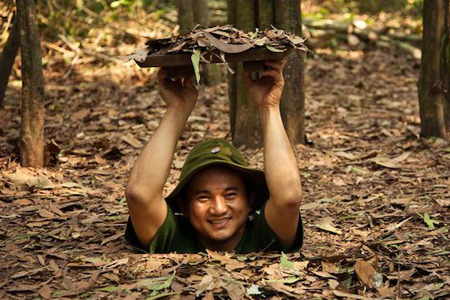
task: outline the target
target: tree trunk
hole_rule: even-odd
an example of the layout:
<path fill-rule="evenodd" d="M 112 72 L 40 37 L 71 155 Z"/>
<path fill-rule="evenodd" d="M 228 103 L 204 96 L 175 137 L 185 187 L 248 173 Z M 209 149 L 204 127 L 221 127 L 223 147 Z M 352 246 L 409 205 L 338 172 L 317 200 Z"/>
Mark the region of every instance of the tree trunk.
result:
<path fill-rule="evenodd" d="M 238 1 L 228 0 L 228 22 L 243 30 L 253 29 L 257 27 L 262 30 L 269 28 L 273 25 L 278 28 L 301 35 L 300 0 L 272 0 Z M 305 143 L 304 118 L 304 58 L 303 54 L 293 53 L 288 58 L 284 69 L 285 85 L 280 107 L 284 124 L 289 137 L 292 143 Z M 260 123 L 255 106 L 247 97 L 242 76 L 242 66 L 234 64 L 232 68 L 237 70 L 237 74 L 229 76 L 230 121 L 233 140 L 236 145 L 244 144 L 249 147 L 256 147 L 261 146 L 262 141 L 259 129 Z"/>
<path fill-rule="evenodd" d="M 208 27 L 210 24 L 210 20 L 209 11 L 206 0 L 193 0 L 194 2 L 193 11 L 194 9 L 194 19 L 195 23 L 200 24 L 204 27 Z"/>
<path fill-rule="evenodd" d="M 222 82 L 222 72 L 221 65 L 217 64 L 213 64 L 209 65 L 202 65 L 201 76 L 204 80 L 204 83 L 209 86 L 217 85 Z M 199 24 L 205 28 L 210 26 L 210 14 L 209 9 L 207 5 L 207 0 L 194 0 L 194 20 L 196 24 Z"/>
<path fill-rule="evenodd" d="M 194 12 L 194 0 L 179 0 L 178 4 L 178 23 L 180 27 L 180 33 L 184 34 L 185 33 L 193 28 L 196 24 L 195 25 Z"/>
<path fill-rule="evenodd" d="M 42 58 L 40 44 L 35 1 L 16 0 L 18 21 L 19 37 L 21 51 L 22 71 L 22 101 L 21 124 L 19 144 L 20 150 L 20 161 L 22 166 L 27 167 L 34 167 L 43 166 L 44 162 L 44 119 L 45 115 L 44 106 L 44 81 L 42 67 Z"/>
<path fill-rule="evenodd" d="M 448 48 L 444 48 L 444 41 L 449 39 L 444 37 L 446 24 L 446 13 L 448 16 L 448 3 L 445 4 L 446 1 L 436 0 L 425 0 L 423 10 L 423 36 L 422 51 L 421 70 L 419 82 L 419 100 L 421 123 L 421 135 L 424 137 L 436 137 L 447 138 L 447 131 L 445 121 L 444 105 L 446 96 L 449 93 L 445 91 L 446 81 L 448 84 L 448 66 L 445 57 L 445 53 Z"/>
<path fill-rule="evenodd" d="M 444 11 L 445 17 L 444 16 L 445 24 L 442 52 L 443 60 L 443 66 L 442 75 L 444 87 L 445 94 L 444 107 L 444 114 L 446 125 L 446 129 L 448 136 L 450 132 L 450 2 L 445 1 L 444 7 Z"/>
<path fill-rule="evenodd" d="M 19 47 L 19 40 L 17 20 L 17 15 L 13 22 L 12 28 L 9 36 L 3 50 L 2 54 L 0 58 L 0 108 L 3 107 L 3 102 L 6 90 L 11 72 Z"/>
<path fill-rule="evenodd" d="M 304 74 L 304 53 L 296 52 L 288 56 L 283 73 L 285 80 L 285 85 L 283 95 L 281 101 L 281 111 L 286 130 L 291 142 L 296 144 L 300 143 L 305 144 L 305 127 L 304 123 L 305 107 Z M 302 37 L 301 12 L 301 0 L 275 0 L 275 27 L 297 34 Z"/>
<path fill-rule="evenodd" d="M 263 144 L 260 132 L 260 123 L 258 111 L 254 103 L 248 98 L 243 79 L 243 65 L 240 63 L 230 65 L 237 73 L 230 76 L 229 85 L 230 117 L 230 121 L 233 141 L 236 146 L 245 145 L 251 148 L 259 147 Z M 229 22 L 239 29 L 244 30 L 254 30 L 256 25 L 255 2 L 246 0 L 228 1 Z"/>
<path fill-rule="evenodd" d="M 180 32 L 183 34 L 194 28 L 198 23 L 203 27 L 208 27 L 210 24 L 209 11 L 206 0 L 179 0 L 178 18 L 178 22 L 180 26 Z M 217 84 L 222 81 L 221 74 L 221 70 L 219 65 L 211 64 L 213 65 L 202 65 L 201 70 L 201 74 L 202 82 L 209 86 Z"/>
<path fill-rule="evenodd" d="M 227 72 L 228 76 L 228 92 L 229 108 L 230 128 L 233 141 L 235 141 L 236 115 L 236 108 L 237 102 L 236 97 L 237 91 L 236 87 L 237 81 L 237 74 L 232 74 L 229 72 Z M 235 25 L 236 23 L 237 8 L 237 4 L 235 0 L 227 0 L 227 20 L 229 24 Z M 237 70 L 237 63 L 229 63 L 229 65 L 233 70 Z"/>
<path fill-rule="evenodd" d="M 257 11 L 257 15 L 256 19 L 258 24 L 257 27 L 262 30 L 268 29 L 271 28 L 271 24 L 275 26 L 275 4 L 276 0 L 257 0 L 258 6 Z"/>

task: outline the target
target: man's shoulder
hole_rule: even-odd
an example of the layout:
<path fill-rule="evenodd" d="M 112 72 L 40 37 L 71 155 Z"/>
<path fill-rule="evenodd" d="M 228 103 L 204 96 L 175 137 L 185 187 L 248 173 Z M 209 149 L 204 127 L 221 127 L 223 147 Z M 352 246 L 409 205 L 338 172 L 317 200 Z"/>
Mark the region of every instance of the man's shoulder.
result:
<path fill-rule="evenodd" d="M 148 249 L 144 249 L 137 238 L 130 217 L 128 221 L 125 234 L 125 238 L 136 250 L 153 253 L 169 253 L 173 252 L 182 253 L 195 253 L 203 251 L 198 246 L 198 240 L 195 234 L 192 226 L 188 219 L 181 214 L 173 212 L 169 206 L 166 217 L 163 223 L 156 233 L 152 240 Z"/>
<path fill-rule="evenodd" d="M 267 222 L 264 215 L 264 205 L 261 210 L 253 212 L 250 216 L 246 224 L 246 229 L 243 237 L 235 249 L 237 253 L 264 252 L 274 251 L 281 252 L 281 251 L 288 252 L 298 250 L 301 246 L 303 238 L 303 229 L 300 221 L 297 231 L 297 235 L 295 247 L 290 247 L 293 249 L 287 249 L 283 244 L 280 239 Z"/>

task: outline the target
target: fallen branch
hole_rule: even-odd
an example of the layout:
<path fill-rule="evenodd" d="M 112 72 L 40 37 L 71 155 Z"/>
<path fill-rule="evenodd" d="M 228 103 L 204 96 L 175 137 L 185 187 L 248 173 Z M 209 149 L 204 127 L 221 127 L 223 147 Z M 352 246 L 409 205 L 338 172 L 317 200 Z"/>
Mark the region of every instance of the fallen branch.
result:
<path fill-rule="evenodd" d="M 386 47 L 394 46 L 412 55 L 415 59 L 420 60 L 422 55 L 421 50 L 414 45 L 421 43 L 421 35 L 409 35 L 402 33 L 388 32 L 390 29 L 386 27 L 374 28 L 369 28 L 362 24 L 356 24 L 349 22 L 342 22 L 330 20 L 317 20 L 319 21 L 304 20 L 303 29 L 303 35 L 307 38 L 306 45 L 310 48 L 324 47 L 329 46 L 332 39 L 335 38 L 346 43 L 351 47 L 355 47 L 359 45 L 361 41 L 373 43 L 381 47 Z"/>
<path fill-rule="evenodd" d="M 123 61 L 120 60 L 114 57 L 113 57 L 87 49 L 82 49 L 70 42 L 65 36 L 61 35 L 57 36 L 70 48 L 74 51 L 76 52 L 76 56 L 80 55 L 84 55 L 93 56 L 100 59 L 116 63 L 122 65 L 123 65 Z"/>

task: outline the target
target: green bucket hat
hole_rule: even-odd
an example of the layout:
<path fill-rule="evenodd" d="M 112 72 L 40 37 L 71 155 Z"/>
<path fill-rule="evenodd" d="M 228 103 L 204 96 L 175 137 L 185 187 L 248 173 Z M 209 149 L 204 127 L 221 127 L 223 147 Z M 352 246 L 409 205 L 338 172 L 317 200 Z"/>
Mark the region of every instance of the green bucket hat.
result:
<path fill-rule="evenodd" d="M 180 211 L 177 201 L 178 197 L 189 181 L 196 174 L 207 167 L 215 165 L 228 167 L 239 172 L 246 179 L 251 183 L 256 194 L 252 209 L 257 210 L 269 199 L 269 192 L 264 173 L 262 171 L 249 168 L 246 161 L 239 151 L 232 145 L 224 139 L 210 139 L 201 142 L 196 145 L 189 154 L 182 168 L 179 183 L 178 185 L 166 199 L 172 210 L 176 212 Z"/>

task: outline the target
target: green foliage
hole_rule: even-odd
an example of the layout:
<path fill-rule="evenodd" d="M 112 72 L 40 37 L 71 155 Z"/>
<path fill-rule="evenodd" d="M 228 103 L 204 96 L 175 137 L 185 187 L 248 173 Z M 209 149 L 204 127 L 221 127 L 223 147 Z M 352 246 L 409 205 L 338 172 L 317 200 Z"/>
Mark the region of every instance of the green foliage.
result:
<path fill-rule="evenodd" d="M 435 228 L 434 223 L 436 222 L 432 220 L 427 212 L 426 212 L 423 217 L 424 222 L 425 222 L 430 229 L 434 229 Z"/>
<path fill-rule="evenodd" d="M 281 53 L 279 52 L 283 52 L 286 50 L 284 49 L 278 49 L 272 46 L 268 45 L 266 45 L 266 48 L 272 52 Z"/>
<path fill-rule="evenodd" d="M 196 49 L 194 53 L 191 55 L 191 59 L 194 70 L 197 83 L 200 83 L 200 73 L 199 69 L 200 59 L 201 52 L 200 49 Z"/>
<path fill-rule="evenodd" d="M 117 0 L 119 1 L 114 1 L 109 5 L 113 8 L 116 8 L 120 6 L 126 6 L 124 7 L 130 6 L 136 2 L 137 1 L 127 0 Z"/>
<path fill-rule="evenodd" d="M 106 287 L 105 287 L 97 289 L 98 291 L 109 292 L 113 292 L 119 289 L 119 287 L 117 286 L 108 286 Z"/>
<path fill-rule="evenodd" d="M 65 0 L 51 1 L 47 0 L 45 1 L 38 1 L 38 14 L 40 27 L 40 31 L 44 38 L 50 41 L 59 39 L 59 35 L 63 35 L 70 40 L 78 40 L 98 36 L 99 32 L 105 34 L 105 28 L 111 28 L 120 22 L 126 22 L 126 20 L 135 20 L 139 19 L 139 14 L 152 15 L 157 18 L 169 10 L 177 9 L 175 0 L 81 0 Z M 114 31 L 114 35 L 124 34 L 122 32 Z M 108 39 L 111 41 L 119 40 L 121 37 Z"/>
<path fill-rule="evenodd" d="M 293 269 L 293 262 L 290 261 L 286 255 L 282 251 L 281 262 L 280 260 L 281 268 L 289 269 Z"/>

